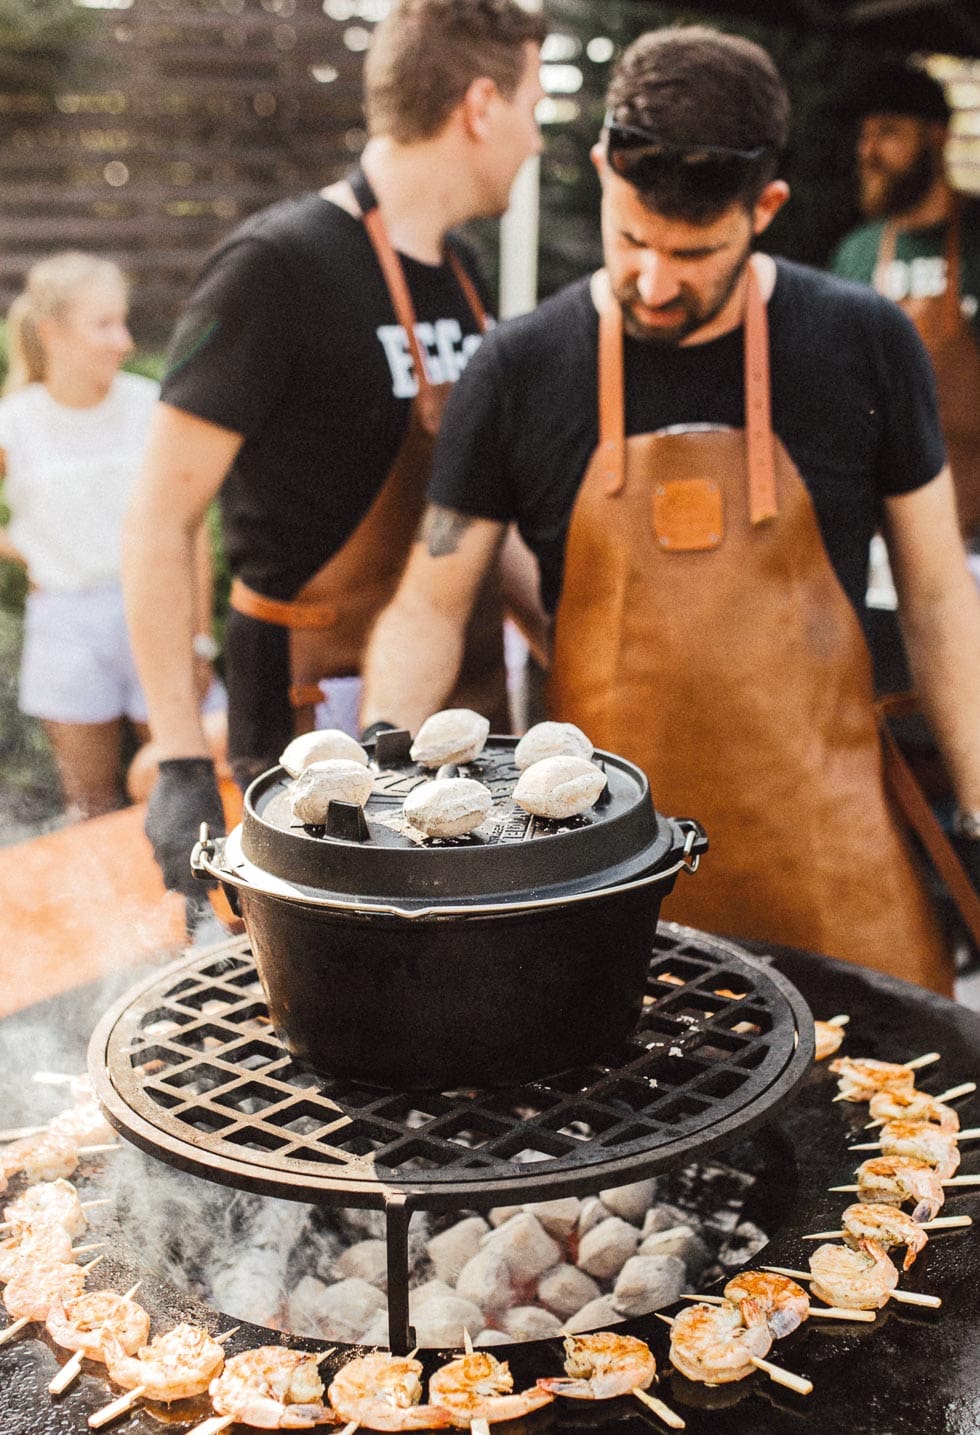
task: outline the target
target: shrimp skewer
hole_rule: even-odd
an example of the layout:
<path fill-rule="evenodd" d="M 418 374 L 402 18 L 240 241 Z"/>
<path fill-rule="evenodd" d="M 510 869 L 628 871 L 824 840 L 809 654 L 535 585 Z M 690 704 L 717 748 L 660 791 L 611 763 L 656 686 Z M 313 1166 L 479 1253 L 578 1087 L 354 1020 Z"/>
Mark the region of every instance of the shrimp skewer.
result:
<path fill-rule="evenodd" d="M 842 1218 L 843 1229 L 804 1235 L 803 1240 L 828 1240 L 844 1238 L 849 1244 L 864 1239 L 874 1239 L 886 1250 L 899 1246 L 907 1247 L 902 1270 L 908 1270 L 928 1242 L 928 1230 L 970 1226 L 973 1222 L 970 1216 L 946 1217 L 923 1223 L 917 1222 L 899 1208 L 881 1203 L 855 1203 L 845 1209 Z"/>
<path fill-rule="evenodd" d="M 826 1021 L 814 1020 L 815 1048 L 815 1060 L 820 1061 L 826 1060 L 838 1050 L 844 1038 L 844 1028 L 850 1020 L 849 1016 L 839 1015 Z"/>
<path fill-rule="evenodd" d="M 321 1401 L 325 1390 L 317 1368 L 324 1357 L 274 1346 L 264 1346 L 249 1350 L 230 1358 L 209 1386 L 209 1394 L 218 1416 L 195 1426 L 187 1435 L 216 1435 L 234 1423 L 243 1423 L 261 1429 L 307 1429 L 336 1420 L 334 1412 Z"/>
<path fill-rule="evenodd" d="M 463 1428 L 470 1427 L 475 1435 L 488 1431 L 490 1424 L 520 1418 L 552 1402 L 553 1394 L 536 1386 L 521 1392 L 513 1392 L 513 1379 L 507 1362 L 501 1362 L 488 1352 L 470 1350 L 435 1371 L 429 1381 L 429 1400 L 448 1413 L 453 1424 Z"/>
<path fill-rule="evenodd" d="M 763 1311 L 772 1339 L 782 1339 L 789 1335 L 811 1316 L 817 1317 L 864 1322 L 874 1320 L 873 1313 L 866 1310 L 829 1305 L 825 1307 L 812 1307 L 806 1291 L 787 1276 L 767 1271 L 746 1271 L 732 1278 L 726 1285 L 721 1296 L 682 1295 L 680 1299 L 687 1299 L 708 1304 L 723 1304 L 725 1300 L 737 1305 L 743 1300 L 750 1299 Z"/>
<path fill-rule="evenodd" d="M 595 1401 L 632 1395 L 648 1407 L 672 1429 L 685 1429 L 685 1422 L 662 1402 L 646 1393 L 656 1378 L 656 1361 L 647 1344 L 637 1338 L 612 1332 L 596 1332 L 580 1336 L 567 1335 L 564 1342 L 566 1378 L 538 1378 L 537 1385 L 552 1396 Z"/>
<path fill-rule="evenodd" d="M 960 1164 L 960 1154 L 956 1143 L 979 1133 L 965 1131 L 958 1134 L 942 1130 L 931 1122 L 902 1120 L 884 1123 L 880 1132 L 880 1141 L 851 1145 L 850 1150 L 881 1150 L 885 1156 L 911 1156 L 925 1161 L 936 1169 L 941 1181 L 954 1175 Z"/>
<path fill-rule="evenodd" d="M 64 1229 L 56 1226 L 38 1228 L 0 1242 L 0 1283 L 8 1282 L 19 1273 L 40 1261 L 50 1263 L 59 1262 L 69 1264 L 78 1256 L 99 1248 L 101 1242 L 73 1248 L 71 1238 Z"/>
<path fill-rule="evenodd" d="M 5 1207 L 3 1228 L 15 1235 L 44 1226 L 61 1226 L 73 1239 L 86 1229 L 87 1219 L 84 1206 L 75 1187 L 67 1180 L 60 1178 L 54 1181 L 37 1183 L 31 1186 L 20 1196 Z"/>
<path fill-rule="evenodd" d="M 775 1382 L 802 1394 L 812 1394 L 812 1382 L 774 1365 L 763 1357 L 771 1349 L 772 1337 L 761 1311 L 750 1301 L 743 1301 L 737 1307 L 730 1302 L 717 1306 L 701 1303 L 693 1305 L 673 1319 L 656 1313 L 657 1318 L 672 1328 L 670 1351 L 671 1362 L 687 1378 L 709 1385 L 728 1383 L 744 1378 L 755 1369 L 760 1370 Z"/>
<path fill-rule="evenodd" d="M 110 1332 L 102 1338 L 103 1355 L 110 1379 L 128 1392 L 89 1417 L 88 1423 L 91 1428 L 100 1428 L 128 1411 L 142 1398 L 168 1403 L 204 1393 L 223 1365 L 224 1353 L 221 1342 L 228 1339 L 235 1331 L 226 1332 L 219 1340 L 211 1336 L 203 1327 L 188 1323 L 181 1323 L 130 1354 L 115 1334 Z"/>
<path fill-rule="evenodd" d="M 935 1169 L 926 1162 L 912 1157 L 885 1156 L 866 1161 L 856 1170 L 857 1183 L 831 1187 L 833 1192 L 857 1192 L 864 1202 L 901 1205 L 908 1201 L 916 1202 L 912 1215 L 913 1220 L 924 1221 L 934 1219 L 944 1202 L 944 1188 L 974 1185 L 980 1185 L 980 1176 L 953 1177 L 943 1181 Z"/>
<path fill-rule="evenodd" d="M 22 1173 L 29 1185 L 66 1178 L 72 1174 L 78 1166 L 79 1156 L 79 1145 L 72 1137 L 65 1135 L 52 1135 L 45 1130 L 38 1135 L 15 1140 L 0 1153 L 0 1163 L 5 1177 L 9 1178 Z"/>
<path fill-rule="evenodd" d="M 939 1053 L 927 1053 L 907 1063 L 899 1064 L 870 1059 L 840 1058 L 831 1063 L 830 1070 L 840 1078 L 839 1084 L 840 1090 L 834 1101 L 867 1102 L 875 1092 L 882 1090 L 912 1091 L 915 1071 L 940 1059 Z"/>
<path fill-rule="evenodd" d="M 66 1304 L 63 1297 L 59 1297 L 49 1310 L 45 1323 L 47 1331 L 55 1343 L 74 1352 L 71 1358 L 54 1377 L 48 1387 L 51 1394 L 62 1394 L 80 1373 L 82 1362 L 85 1358 L 104 1363 L 103 1343 L 107 1333 L 113 1333 L 128 1352 L 132 1353 L 149 1337 L 150 1316 L 132 1299 L 139 1287 L 139 1282 L 124 1295 L 106 1290 L 84 1294 Z"/>
<path fill-rule="evenodd" d="M 448 1411 L 434 1404 L 421 1404 L 421 1362 L 411 1357 L 398 1357 L 384 1351 L 352 1359 L 336 1374 L 328 1389 L 328 1402 L 340 1418 L 377 1431 L 403 1431 L 415 1429 L 444 1428 L 454 1423 Z"/>
<path fill-rule="evenodd" d="M 956 1131 L 960 1126 L 959 1114 L 948 1104 L 951 1100 L 976 1090 L 976 1083 L 969 1082 L 948 1090 L 935 1097 L 914 1088 L 905 1092 L 878 1091 L 870 1098 L 869 1111 L 873 1119 L 867 1126 L 877 1126 L 889 1121 L 899 1119 L 930 1121 L 945 1130 Z"/>
<path fill-rule="evenodd" d="M 99 1255 L 85 1267 L 59 1261 L 26 1263 L 8 1282 L 3 1293 L 3 1301 L 10 1315 L 14 1317 L 12 1324 L 0 1332 L 0 1344 L 6 1343 L 28 1324 L 46 1319 L 49 1310 L 57 1299 L 73 1299 L 82 1293 L 87 1273 L 103 1258 Z"/>
<path fill-rule="evenodd" d="M 811 1282 L 814 1293 L 824 1299 L 837 1301 L 846 1300 L 856 1308 L 879 1309 L 890 1300 L 905 1304 L 937 1309 L 942 1305 L 941 1298 L 897 1289 L 898 1271 L 880 1244 L 873 1240 L 861 1239 L 855 1246 L 822 1245 L 809 1257 L 810 1273 L 781 1267 L 766 1268 L 798 1280 Z"/>

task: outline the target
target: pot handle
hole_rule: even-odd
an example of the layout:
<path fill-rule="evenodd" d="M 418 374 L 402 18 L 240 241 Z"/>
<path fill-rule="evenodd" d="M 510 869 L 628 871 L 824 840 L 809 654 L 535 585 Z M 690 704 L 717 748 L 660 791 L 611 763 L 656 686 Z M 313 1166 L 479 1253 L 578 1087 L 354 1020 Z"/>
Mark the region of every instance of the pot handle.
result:
<path fill-rule="evenodd" d="M 686 818 L 673 818 L 674 822 L 684 837 L 681 854 L 681 859 L 692 874 L 698 870 L 701 855 L 709 849 L 709 841 L 704 828 L 696 819 Z"/>
<path fill-rule="evenodd" d="M 201 822 L 199 838 L 191 852 L 190 863 L 193 876 L 202 881 L 218 880 L 236 918 L 242 916 L 238 895 L 235 886 L 226 880 L 227 872 L 224 866 L 225 837 L 215 838 L 211 837 L 207 822 Z"/>

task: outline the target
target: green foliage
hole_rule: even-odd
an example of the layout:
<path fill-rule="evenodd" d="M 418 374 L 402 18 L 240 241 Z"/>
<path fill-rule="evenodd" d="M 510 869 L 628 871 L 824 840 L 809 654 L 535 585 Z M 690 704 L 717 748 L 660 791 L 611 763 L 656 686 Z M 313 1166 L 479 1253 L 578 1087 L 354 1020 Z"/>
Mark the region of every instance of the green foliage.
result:
<path fill-rule="evenodd" d="M 0 0 L 0 91 L 34 90 L 51 93 L 74 61 L 81 41 L 90 33 L 96 21 L 95 15 L 76 5 L 73 0 Z"/>

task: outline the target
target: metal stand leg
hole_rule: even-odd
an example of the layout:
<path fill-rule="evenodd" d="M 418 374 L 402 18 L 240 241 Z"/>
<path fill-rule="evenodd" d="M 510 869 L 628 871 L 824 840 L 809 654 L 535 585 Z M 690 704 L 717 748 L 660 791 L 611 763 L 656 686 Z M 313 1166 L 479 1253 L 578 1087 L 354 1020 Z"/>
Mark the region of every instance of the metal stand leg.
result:
<path fill-rule="evenodd" d="M 394 1355 L 407 1355 L 415 1345 L 414 1332 L 409 1323 L 409 1270 L 408 1233 L 410 1214 L 403 1193 L 388 1192 L 385 1197 L 386 1239 L 387 1255 L 389 1348 Z"/>

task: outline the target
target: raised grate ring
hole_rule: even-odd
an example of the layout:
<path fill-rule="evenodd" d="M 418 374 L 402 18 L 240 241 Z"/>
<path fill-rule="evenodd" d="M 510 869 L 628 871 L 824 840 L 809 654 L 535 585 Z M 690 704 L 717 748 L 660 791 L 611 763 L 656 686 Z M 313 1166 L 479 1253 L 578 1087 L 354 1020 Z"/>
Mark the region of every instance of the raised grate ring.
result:
<path fill-rule="evenodd" d="M 397 1191 L 409 1206 L 443 1209 L 578 1195 L 644 1177 L 702 1153 L 768 1118 L 802 1081 L 813 1059 L 813 1020 L 801 995 L 778 972 L 728 942 L 668 924 L 661 928 L 652 951 L 643 1015 L 633 1038 L 597 1064 L 508 1090 L 414 1093 L 321 1079 L 292 1060 L 272 1028 L 246 937 L 189 955 L 130 992 L 105 1015 L 91 1038 L 89 1063 L 96 1089 L 112 1123 L 142 1149 L 194 1174 L 268 1195 L 355 1206 L 382 1205 Z"/>

